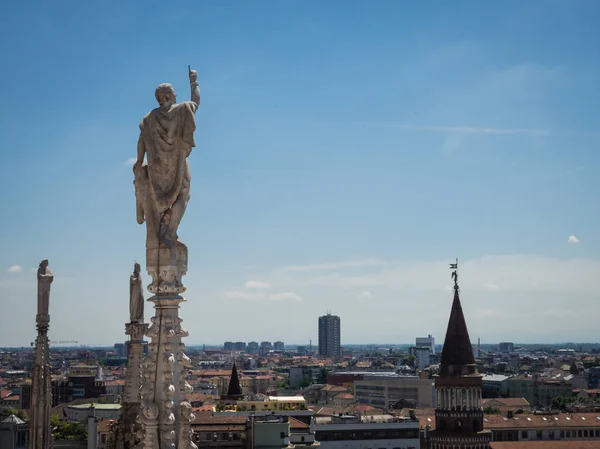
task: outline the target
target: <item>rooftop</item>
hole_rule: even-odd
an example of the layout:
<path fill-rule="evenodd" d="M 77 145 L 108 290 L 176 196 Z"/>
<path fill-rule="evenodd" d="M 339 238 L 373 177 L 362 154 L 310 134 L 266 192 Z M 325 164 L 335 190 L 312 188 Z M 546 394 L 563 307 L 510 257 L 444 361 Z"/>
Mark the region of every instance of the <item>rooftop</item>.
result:
<path fill-rule="evenodd" d="M 570 427 L 581 428 L 591 427 L 596 428 L 600 427 L 600 413 L 562 413 L 553 415 L 547 414 L 516 414 L 511 418 L 502 415 L 488 414 L 484 415 L 484 428 L 489 430 L 498 429 L 515 429 L 522 428 L 535 429 L 542 428 L 557 429 Z M 418 415 L 420 424 L 422 428 L 428 425 L 432 431 L 435 427 L 435 416 L 433 415 Z M 600 447 L 600 441 L 595 443 Z"/>
<path fill-rule="evenodd" d="M 502 442 L 490 442 L 490 449 L 598 449 L 599 445 L 599 440 L 545 440 L 543 441 L 524 441 Z"/>
<path fill-rule="evenodd" d="M 71 409 L 82 410 L 88 410 L 92 408 L 99 410 L 120 410 L 122 406 L 119 404 L 114 404 L 94 403 L 83 403 L 85 404 L 71 405 L 67 405 L 67 408 Z"/>

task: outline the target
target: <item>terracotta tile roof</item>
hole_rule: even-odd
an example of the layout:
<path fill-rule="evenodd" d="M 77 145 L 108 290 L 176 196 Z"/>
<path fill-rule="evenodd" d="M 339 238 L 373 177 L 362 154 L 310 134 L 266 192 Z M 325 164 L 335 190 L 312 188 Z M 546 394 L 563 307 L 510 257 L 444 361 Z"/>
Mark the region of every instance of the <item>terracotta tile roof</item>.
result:
<path fill-rule="evenodd" d="M 543 428 L 592 427 L 596 428 L 600 426 L 600 413 L 578 413 L 574 414 L 563 413 L 556 415 L 545 415 L 523 414 L 515 415 L 513 419 L 500 415 L 484 415 L 484 428 L 488 429 L 511 428 Z"/>
<path fill-rule="evenodd" d="M 220 425 L 210 425 L 198 424 L 194 423 L 194 432 L 238 432 L 246 430 L 246 424 Z"/>
<path fill-rule="evenodd" d="M 490 449 L 598 449 L 600 446 L 600 441 L 596 440 L 555 440 L 553 441 L 547 440 L 541 441 L 525 441 L 503 442 L 490 442 Z"/>
<path fill-rule="evenodd" d="M 228 377 L 232 374 L 230 370 L 193 370 L 191 375 L 194 376 L 205 378 L 216 377 Z"/>
<path fill-rule="evenodd" d="M 563 413 L 556 415 L 516 414 L 512 419 L 502 415 L 488 414 L 484 415 L 484 429 L 494 430 L 495 429 L 545 429 L 582 428 L 600 428 L 600 413 Z M 428 425 L 431 431 L 435 429 L 435 417 L 433 409 L 430 414 L 426 414 L 421 410 L 416 409 L 421 429 Z M 600 449 L 600 441 L 597 441 L 598 447 Z"/>
<path fill-rule="evenodd" d="M 311 426 L 291 416 L 289 418 L 290 428 L 293 429 L 307 429 Z"/>
<path fill-rule="evenodd" d="M 196 418 L 192 424 L 199 425 L 226 425 L 239 424 L 246 423 L 248 417 L 244 416 L 217 416 L 219 417 L 212 416 L 211 412 L 203 412 L 196 414 Z"/>
<path fill-rule="evenodd" d="M 20 397 L 19 395 L 12 395 L 8 397 L 5 397 L 4 400 L 6 401 L 19 401 Z"/>
<path fill-rule="evenodd" d="M 334 396 L 335 399 L 346 399 L 353 400 L 355 396 L 349 393 L 342 392 Z"/>
<path fill-rule="evenodd" d="M 194 407 L 193 406 L 192 411 L 196 414 L 200 412 L 212 412 L 216 411 L 216 404 L 205 404 L 199 407 Z"/>
<path fill-rule="evenodd" d="M 209 397 L 208 395 L 201 393 L 195 392 L 193 392 L 186 395 L 186 398 L 188 402 L 205 402 Z"/>
<path fill-rule="evenodd" d="M 0 399 L 3 399 L 11 395 L 12 393 L 12 391 L 10 390 L 0 390 Z"/>
<path fill-rule="evenodd" d="M 105 381 L 105 386 L 117 386 L 122 385 L 124 386 L 126 382 L 125 379 L 117 379 L 115 380 Z"/>
<path fill-rule="evenodd" d="M 497 402 L 507 407 L 527 407 L 531 404 L 523 397 L 516 397 L 514 398 L 493 398 L 483 399 L 482 402 L 484 407 L 489 403 Z"/>
<path fill-rule="evenodd" d="M 101 418 L 98 422 L 98 433 L 107 433 L 109 432 L 112 425 L 115 421 L 113 419 Z"/>

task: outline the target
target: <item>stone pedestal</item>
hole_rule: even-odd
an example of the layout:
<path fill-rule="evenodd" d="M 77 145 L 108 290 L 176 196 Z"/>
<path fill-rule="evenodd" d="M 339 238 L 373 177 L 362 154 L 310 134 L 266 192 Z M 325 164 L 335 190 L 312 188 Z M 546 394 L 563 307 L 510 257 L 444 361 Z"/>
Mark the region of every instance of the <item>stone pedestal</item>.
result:
<path fill-rule="evenodd" d="M 187 289 L 183 286 L 182 277 L 187 273 L 188 265 L 188 250 L 186 245 L 178 240 L 172 247 L 168 247 L 164 244 L 148 246 L 146 250 L 146 268 L 148 273 L 152 278 L 152 283 L 148 286 L 148 290 L 155 295 L 179 295 Z"/>
<path fill-rule="evenodd" d="M 126 334 L 130 336 L 128 351 L 127 376 L 122 403 L 121 415 L 114 431 L 113 444 L 109 447 L 117 449 L 130 449 L 135 448 L 139 441 L 137 434 L 141 429 L 141 425 L 137 419 L 140 412 L 140 390 L 142 383 L 143 337 L 149 326 L 144 323 L 132 323 L 125 324 L 126 330 Z"/>
<path fill-rule="evenodd" d="M 38 314 L 36 317 L 38 334 L 35 344 L 35 358 L 32 379 L 32 388 L 29 449 L 50 449 L 52 446 L 52 437 L 50 425 L 50 410 L 52 402 L 51 393 L 50 354 L 48 334 L 49 323 L 50 319 L 48 314 Z"/>
<path fill-rule="evenodd" d="M 192 441 L 191 423 L 194 419 L 190 405 L 184 398 L 194 390 L 184 379 L 190 360 L 183 352 L 185 346 L 180 340 L 188 336 L 188 332 L 180 326 L 183 320 L 179 317 L 179 305 L 186 300 L 178 294 L 163 295 L 158 293 L 147 301 L 154 303 L 155 315 L 151 318 L 152 323 L 145 335 L 151 339 L 148 346 L 148 354 L 143 363 L 144 368 L 143 383 L 140 391 L 142 412 L 140 418 L 144 430 L 139 434 L 144 449 L 195 449 L 196 445 Z M 159 271 L 152 272 L 148 269 L 155 282 L 150 285 L 160 291 L 165 289 L 186 290 L 180 282 L 181 278 L 180 273 L 170 273 L 161 266 Z"/>

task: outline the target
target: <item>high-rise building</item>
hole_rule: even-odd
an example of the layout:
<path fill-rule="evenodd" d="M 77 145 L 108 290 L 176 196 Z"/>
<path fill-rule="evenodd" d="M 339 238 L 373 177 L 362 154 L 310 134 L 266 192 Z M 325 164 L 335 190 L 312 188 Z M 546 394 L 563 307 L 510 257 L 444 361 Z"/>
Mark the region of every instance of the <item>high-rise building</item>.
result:
<path fill-rule="evenodd" d="M 239 341 L 234 343 L 234 350 L 237 351 L 246 351 L 246 343 L 244 342 Z"/>
<path fill-rule="evenodd" d="M 259 350 L 259 346 L 258 342 L 254 341 L 252 341 L 248 343 L 246 351 L 250 354 L 258 354 Z"/>
<path fill-rule="evenodd" d="M 422 371 L 430 365 L 430 348 L 426 347 L 414 347 L 414 354 L 416 358 L 415 364 L 415 368 Z"/>
<path fill-rule="evenodd" d="M 499 345 L 499 351 L 502 353 L 510 353 L 514 352 L 514 343 L 510 342 L 500 342 Z"/>
<path fill-rule="evenodd" d="M 415 346 L 420 347 L 427 347 L 429 348 L 431 353 L 435 355 L 435 340 L 434 338 L 431 334 L 427 336 L 429 337 L 417 337 L 415 340 Z"/>
<path fill-rule="evenodd" d="M 272 349 L 272 345 L 271 342 L 267 341 L 263 341 L 260 345 L 260 351 L 259 351 L 262 355 L 266 354 Z"/>
<path fill-rule="evenodd" d="M 276 341 L 275 343 L 274 341 L 273 349 L 276 351 L 284 351 L 284 342 L 280 341 Z"/>
<path fill-rule="evenodd" d="M 226 341 L 225 343 L 224 341 L 224 350 L 229 351 L 233 351 L 234 349 L 234 343 L 230 341 Z"/>
<path fill-rule="evenodd" d="M 319 355 L 322 356 L 338 358 L 341 356 L 341 324 L 339 316 L 328 314 L 320 317 L 318 322 L 319 344 Z"/>
<path fill-rule="evenodd" d="M 118 357 L 125 358 L 127 357 L 127 353 L 126 344 L 124 343 L 115 343 L 114 346 L 115 353 Z"/>

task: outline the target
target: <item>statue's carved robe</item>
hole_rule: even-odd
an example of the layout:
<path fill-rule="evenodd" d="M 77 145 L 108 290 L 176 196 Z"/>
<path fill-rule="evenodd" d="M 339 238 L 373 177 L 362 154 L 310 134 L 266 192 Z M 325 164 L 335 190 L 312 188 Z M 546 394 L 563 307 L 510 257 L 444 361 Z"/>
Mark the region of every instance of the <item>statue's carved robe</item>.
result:
<path fill-rule="evenodd" d="M 190 100 L 179 104 L 173 105 L 168 112 L 164 112 L 161 108 L 157 108 L 146 115 L 140 124 L 140 129 L 148 161 L 148 176 L 153 193 L 153 199 L 158 213 L 161 214 L 170 208 L 177 199 L 184 181 L 190 181 L 189 167 L 186 160 L 195 144 L 193 133 L 196 127 L 194 115 L 198 105 Z"/>
<path fill-rule="evenodd" d="M 143 322 L 144 316 L 144 301 L 143 294 L 142 279 L 140 275 L 131 274 L 130 279 L 130 319 L 132 323 L 139 322 Z"/>
<path fill-rule="evenodd" d="M 51 284 L 53 280 L 53 276 L 51 272 L 47 267 L 45 268 L 40 267 L 37 272 L 38 284 L 38 314 L 48 315 L 49 311 L 49 300 L 50 290 Z"/>

